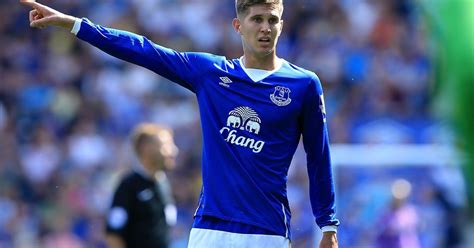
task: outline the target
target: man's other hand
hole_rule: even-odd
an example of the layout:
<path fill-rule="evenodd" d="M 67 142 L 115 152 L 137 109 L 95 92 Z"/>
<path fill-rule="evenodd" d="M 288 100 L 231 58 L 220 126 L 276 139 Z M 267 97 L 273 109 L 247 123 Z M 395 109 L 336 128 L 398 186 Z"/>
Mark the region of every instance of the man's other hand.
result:
<path fill-rule="evenodd" d="M 324 232 L 320 243 L 319 248 L 338 248 L 338 244 L 336 232 Z"/>

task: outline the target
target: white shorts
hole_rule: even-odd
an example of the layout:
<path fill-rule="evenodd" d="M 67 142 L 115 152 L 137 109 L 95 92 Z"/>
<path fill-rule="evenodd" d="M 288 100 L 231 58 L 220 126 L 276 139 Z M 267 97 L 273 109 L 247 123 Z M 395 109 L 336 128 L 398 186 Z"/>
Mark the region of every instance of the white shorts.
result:
<path fill-rule="evenodd" d="M 289 239 L 282 236 L 274 235 L 250 234 L 246 234 L 234 233 L 222 231 L 196 228 L 192 228 L 190 234 L 188 248 L 263 248 L 267 247 L 276 248 L 289 248 L 291 247 Z"/>

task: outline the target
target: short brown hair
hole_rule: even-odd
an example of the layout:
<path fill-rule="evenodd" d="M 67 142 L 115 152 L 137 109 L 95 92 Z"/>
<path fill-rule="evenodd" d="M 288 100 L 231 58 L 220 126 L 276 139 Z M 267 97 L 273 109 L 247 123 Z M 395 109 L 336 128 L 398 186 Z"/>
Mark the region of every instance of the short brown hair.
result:
<path fill-rule="evenodd" d="M 137 155 L 140 155 L 142 145 L 154 139 L 157 140 L 162 141 L 156 136 L 160 137 L 163 132 L 167 132 L 171 134 L 172 136 L 172 130 L 166 127 L 151 123 L 143 123 L 136 126 L 131 135 L 131 139 L 132 145 L 134 150 Z"/>
<path fill-rule="evenodd" d="M 276 5 L 280 7 L 283 12 L 283 0 L 235 0 L 235 7 L 237 15 L 238 16 L 244 15 L 247 14 L 248 10 L 251 6 L 263 4 L 270 5 Z"/>

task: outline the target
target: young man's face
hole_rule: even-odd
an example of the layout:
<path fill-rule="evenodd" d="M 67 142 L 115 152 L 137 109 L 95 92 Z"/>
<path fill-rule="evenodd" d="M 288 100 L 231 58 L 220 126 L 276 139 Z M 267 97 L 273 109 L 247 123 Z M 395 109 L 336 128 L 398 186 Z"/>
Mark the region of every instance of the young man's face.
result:
<path fill-rule="evenodd" d="M 246 14 L 234 19 L 233 24 L 235 30 L 241 34 L 245 53 L 249 53 L 258 57 L 262 57 L 274 54 L 277 42 L 283 26 L 283 21 L 281 20 L 282 10 L 276 5 L 259 4 L 257 5 L 251 6 Z"/>

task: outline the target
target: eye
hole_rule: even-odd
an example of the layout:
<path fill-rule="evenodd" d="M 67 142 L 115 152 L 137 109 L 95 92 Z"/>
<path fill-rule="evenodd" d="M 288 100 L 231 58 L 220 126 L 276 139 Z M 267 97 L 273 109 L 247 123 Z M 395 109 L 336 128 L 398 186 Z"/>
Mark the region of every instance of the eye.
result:
<path fill-rule="evenodd" d="M 263 22 L 263 18 L 258 16 L 256 17 L 253 18 L 253 19 L 256 23 L 260 23 Z"/>
<path fill-rule="evenodd" d="M 270 18 L 269 21 L 270 24 L 277 24 L 279 22 L 278 18 Z"/>

